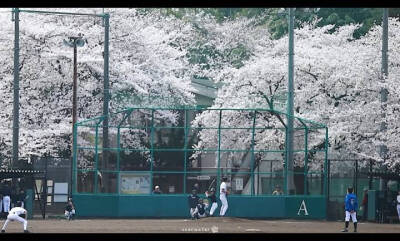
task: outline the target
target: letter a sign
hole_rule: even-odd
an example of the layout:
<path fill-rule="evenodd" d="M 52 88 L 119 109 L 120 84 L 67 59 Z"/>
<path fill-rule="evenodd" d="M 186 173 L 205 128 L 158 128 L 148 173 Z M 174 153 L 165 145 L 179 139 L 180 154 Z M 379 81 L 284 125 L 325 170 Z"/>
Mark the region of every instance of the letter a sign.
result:
<path fill-rule="evenodd" d="M 303 211 L 304 211 L 304 215 L 307 215 L 305 216 L 309 215 L 306 207 L 305 201 L 303 200 L 299 208 L 297 216 L 298 215 L 300 215 L 300 212 Z"/>

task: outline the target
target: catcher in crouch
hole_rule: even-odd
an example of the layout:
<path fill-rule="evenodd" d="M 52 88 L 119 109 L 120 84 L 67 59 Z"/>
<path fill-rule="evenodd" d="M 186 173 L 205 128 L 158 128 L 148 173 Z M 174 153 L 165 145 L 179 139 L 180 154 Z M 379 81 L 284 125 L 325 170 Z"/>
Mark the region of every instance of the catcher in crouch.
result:
<path fill-rule="evenodd" d="M 208 207 L 208 203 L 204 203 L 203 201 L 204 200 L 200 198 L 198 201 L 198 205 L 197 203 L 195 210 L 193 214 L 194 218 L 199 219 L 199 218 L 203 218 L 208 216 L 208 212 L 206 210 Z"/>

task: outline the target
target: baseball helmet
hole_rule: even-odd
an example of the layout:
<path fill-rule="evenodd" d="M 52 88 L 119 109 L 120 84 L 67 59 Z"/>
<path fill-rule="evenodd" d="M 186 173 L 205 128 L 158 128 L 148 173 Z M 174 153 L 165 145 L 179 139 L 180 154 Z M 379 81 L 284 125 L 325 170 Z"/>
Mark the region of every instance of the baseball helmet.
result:
<path fill-rule="evenodd" d="M 210 190 L 211 192 L 215 192 L 215 188 L 211 188 Z"/>

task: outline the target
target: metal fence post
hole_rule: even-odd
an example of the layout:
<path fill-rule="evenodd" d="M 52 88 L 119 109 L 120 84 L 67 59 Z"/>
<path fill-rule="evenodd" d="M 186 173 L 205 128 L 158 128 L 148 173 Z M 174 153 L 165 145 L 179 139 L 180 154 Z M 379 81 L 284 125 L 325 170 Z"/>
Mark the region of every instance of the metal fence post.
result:
<path fill-rule="evenodd" d="M 14 8 L 14 24 L 15 28 L 14 33 L 14 72 L 13 95 L 14 93 L 13 100 L 13 144 L 12 149 L 13 157 L 12 161 L 11 166 L 15 165 L 18 161 L 19 147 L 18 145 L 19 141 L 19 8 Z"/>

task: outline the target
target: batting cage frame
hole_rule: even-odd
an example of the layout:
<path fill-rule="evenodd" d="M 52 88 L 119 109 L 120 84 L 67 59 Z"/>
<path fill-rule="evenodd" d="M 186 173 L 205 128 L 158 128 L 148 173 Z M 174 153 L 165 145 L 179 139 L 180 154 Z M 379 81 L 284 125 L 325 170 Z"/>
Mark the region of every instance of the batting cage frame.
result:
<path fill-rule="evenodd" d="M 79 122 L 74 127 L 73 187 L 72 194 L 76 205 L 84 207 L 79 215 L 84 216 L 179 217 L 187 216 L 186 198 L 195 183 L 199 184 L 200 196 L 212 187 L 218 190 L 223 176 L 227 177 L 230 185 L 230 207 L 246 202 L 247 209 L 233 210 L 228 211 L 227 215 L 246 217 L 285 217 L 326 218 L 328 130 L 324 124 L 319 123 L 293 116 L 294 123 L 293 130 L 294 134 L 293 169 L 288 168 L 288 151 L 287 144 L 288 127 L 285 122 L 287 114 L 276 110 L 256 108 L 252 109 L 181 107 L 136 107 L 117 112 L 106 117 L 102 116 Z M 105 140 L 99 129 L 104 128 L 104 119 L 108 119 L 108 140 Z M 193 121 L 200 115 L 208 115 L 208 122 L 201 123 Z M 273 187 L 282 186 L 283 195 L 272 195 Z M 152 190 L 155 185 L 160 186 L 164 194 L 160 195 L 153 194 Z M 294 193 L 290 193 L 287 187 L 291 178 L 295 185 Z M 106 204 L 111 210 L 98 212 L 98 208 Z M 233 125 L 229 123 L 234 119 L 242 121 Z M 276 208 L 262 210 L 267 206 Z M 108 147 L 104 148 L 104 142 L 108 142 Z M 129 205 L 131 200 L 136 205 Z M 310 211 L 311 205 L 315 211 Z"/>

